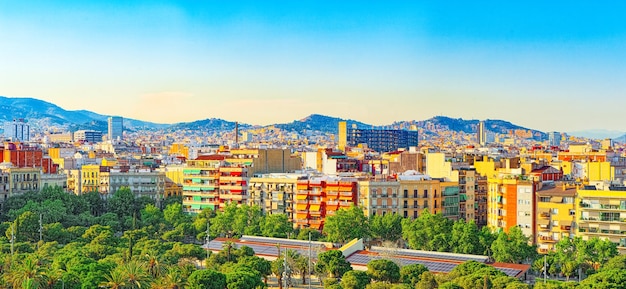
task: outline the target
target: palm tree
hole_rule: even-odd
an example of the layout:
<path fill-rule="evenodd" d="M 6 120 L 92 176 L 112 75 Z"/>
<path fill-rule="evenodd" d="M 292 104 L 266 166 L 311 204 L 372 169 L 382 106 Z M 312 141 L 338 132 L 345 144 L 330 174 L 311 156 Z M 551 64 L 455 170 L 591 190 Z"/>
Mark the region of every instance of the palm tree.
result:
<path fill-rule="evenodd" d="M 12 284 L 12 288 L 19 288 L 28 282 L 28 286 L 41 287 L 44 282 L 44 272 L 42 266 L 40 266 L 38 258 L 37 260 L 33 255 L 29 255 L 23 260 L 19 263 L 14 263 L 4 277 L 6 282 Z"/>
<path fill-rule="evenodd" d="M 178 268 L 174 267 L 170 267 L 165 275 L 157 279 L 153 283 L 151 287 L 153 289 L 178 289 L 185 288 L 186 284 L 186 279 L 183 274 Z"/>
<path fill-rule="evenodd" d="M 234 246 L 234 243 L 230 241 L 227 241 L 223 243 L 223 249 L 226 253 L 227 257 L 227 261 L 229 262 L 233 261 L 231 259 L 231 252 Z"/>
<path fill-rule="evenodd" d="M 102 286 L 106 288 L 115 289 L 119 289 L 123 288 L 126 284 L 124 276 L 121 271 L 116 268 L 115 269 L 111 271 L 109 275 L 105 276 L 106 281 L 100 284 L 102 285 L 99 286 Z"/>
<path fill-rule="evenodd" d="M 144 257 L 143 259 L 145 259 L 146 263 L 147 270 L 150 276 L 155 279 L 161 276 L 165 273 L 166 268 L 161 259 L 156 251 L 152 250 L 150 250 Z"/>
<path fill-rule="evenodd" d="M 121 266 L 121 272 L 125 280 L 130 288 L 141 288 L 149 279 L 149 275 L 146 269 L 143 264 L 136 261 L 131 261 L 126 263 Z"/>

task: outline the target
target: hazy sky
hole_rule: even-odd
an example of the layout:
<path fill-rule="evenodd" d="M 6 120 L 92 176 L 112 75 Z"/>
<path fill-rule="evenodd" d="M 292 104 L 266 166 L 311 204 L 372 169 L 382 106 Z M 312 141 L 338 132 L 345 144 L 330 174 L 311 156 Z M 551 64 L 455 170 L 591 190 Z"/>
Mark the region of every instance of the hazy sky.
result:
<path fill-rule="evenodd" d="M 520 125 L 546 131 L 568 131 L 599 128 L 625 131 L 626 114 L 626 2 L 589 4 L 564 1 L 560 3 L 497 1 L 465 1 L 453 4 L 449 1 L 368 2 L 364 1 L 256 1 L 252 2 L 224 1 L 46 1 L 0 0 L 0 95 L 40 98 L 68 109 L 83 109 L 151 121 L 169 123 L 215 117 L 255 124 L 287 122 L 315 113 L 355 119 L 374 124 L 388 124 L 396 120 L 422 120 L 438 115 L 471 119 L 505 119 Z"/>

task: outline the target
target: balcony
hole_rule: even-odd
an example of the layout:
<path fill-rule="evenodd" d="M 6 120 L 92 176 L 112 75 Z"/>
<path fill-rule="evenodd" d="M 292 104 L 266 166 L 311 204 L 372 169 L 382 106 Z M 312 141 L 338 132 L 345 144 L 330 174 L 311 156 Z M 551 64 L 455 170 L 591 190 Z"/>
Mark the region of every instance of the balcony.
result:
<path fill-rule="evenodd" d="M 553 243 L 557 241 L 552 237 L 550 236 L 538 236 L 538 241 L 546 243 Z"/>

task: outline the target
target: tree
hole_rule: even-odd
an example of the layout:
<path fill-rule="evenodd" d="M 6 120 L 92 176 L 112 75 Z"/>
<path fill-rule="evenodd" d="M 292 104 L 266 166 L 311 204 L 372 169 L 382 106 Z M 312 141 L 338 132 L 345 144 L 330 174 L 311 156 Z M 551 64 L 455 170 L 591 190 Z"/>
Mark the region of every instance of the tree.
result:
<path fill-rule="evenodd" d="M 261 223 L 261 234 L 267 237 L 286 238 L 288 233 L 291 233 L 293 230 L 293 226 L 291 222 L 289 222 L 287 215 L 283 214 L 272 214 L 264 217 Z"/>
<path fill-rule="evenodd" d="M 429 270 L 423 265 L 421 264 L 413 264 L 401 267 L 400 272 L 400 278 L 402 283 L 409 284 L 413 287 L 420 281 L 420 277 L 422 273 L 423 273 Z"/>
<path fill-rule="evenodd" d="M 262 213 L 260 208 L 256 205 L 250 206 L 245 204 L 235 208 L 235 213 L 233 217 L 233 221 L 232 228 L 234 235 L 240 236 L 245 235 L 259 235 L 261 232 L 261 225 Z"/>
<path fill-rule="evenodd" d="M 420 216 L 414 220 L 406 219 L 402 220 L 402 230 L 403 238 L 409 243 L 409 247 L 414 249 L 433 251 L 449 251 L 449 244 L 450 234 L 452 227 L 452 222 L 440 214 L 431 214 L 428 210 L 424 210 Z"/>
<path fill-rule="evenodd" d="M 612 270 L 625 270 L 626 268 L 626 255 L 619 255 L 610 259 L 601 267 L 601 271 Z"/>
<path fill-rule="evenodd" d="M 397 214 L 387 214 L 383 215 L 375 215 L 370 218 L 370 231 L 373 238 L 377 238 L 381 241 L 385 240 L 395 242 L 402 238 L 402 217 Z"/>
<path fill-rule="evenodd" d="M 315 270 L 318 275 L 327 276 L 334 278 L 341 278 L 345 272 L 351 270 L 351 265 L 346 259 L 342 252 L 338 250 L 330 250 L 319 254 L 318 257 L 318 261 L 315 266 Z"/>
<path fill-rule="evenodd" d="M 473 220 L 466 223 L 463 219 L 454 223 L 452 227 L 451 238 L 450 237 L 451 243 L 450 247 L 454 253 L 469 254 L 482 254 L 484 250 L 480 245 L 479 232 L 478 228 Z"/>
<path fill-rule="evenodd" d="M 163 212 L 164 220 L 172 227 L 177 227 L 181 224 L 186 224 L 190 223 L 190 217 L 184 213 L 182 208 L 182 204 L 178 204 L 174 203 L 176 204 L 171 204 L 167 206 Z"/>
<path fill-rule="evenodd" d="M 109 212 L 115 213 L 119 219 L 124 219 L 125 217 L 132 216 L 135 211 L 135 196 L 128 187 L 122 187 L 114 193 L 112 197 L 108 201 L 107 207 Z"/>
<path fill-rule="evenodd" d="M 226 288 L 226 276 L 219 272 L 212 270 L 199 270 L 193 272 L 188 279 L 188 284 L 190 289 L 222 289 Z"/>
<path fill-rule="evenodd" d="M 255 270 L 249 271 L 240 269 L 226 274 L 226 281 L 228 289 L 253 289 L 258 287 L 262 287 L 264 285 L 258 272 L 254 271 Z"/>
<path fill-rule="evenodd" d="M 215 236 L 220 235 L 224 235 L 227 237 L 232 237 L 234 232 L 233 229 L 233 225 L 235 217 L 237 210 L 237 205 L 234 203 L 230 203 L 224 207 L 223 210 L 217 212 L 217 215 L 211 221 L 211 225 L 210 227 L 211 231 L 211 235 Z"/>
<path fill-rule="evenodd" d="M 332 242 L 339 242 L 344 243 L 356 238 L 359 239 L 368 236 L 368 222 L 361 208 L 354 205 L 347 210 L 343 209 L 338 210 L 335 215 L 327 217 L 324 225 L 323 232 L 327 235 L 327 239 Z"/>
<path fill-rule="evenodd" d="M 244 256 L 238 260 L 238 263 L 253 269 L 257 271 L 264 279 L 264 283 L 267 284 L 267 280 L 268 276 L 272 274 L 271 262 L 270 262 L 263 258 L 255 256 Z"/>
<path fill-rule="evenodd" d="M 528 244 L 529 238 L 523 235 L 521 229 L 516 226 L 509 228 L 509 233 L 500 232 L 496 240 L 492 243 L 491 248 L 494 259 L 498 262 L 520 263 L 525 260 L 530 259 L 537 253 L 535 247 Z"/>
<path fill-rule="evenodd" d="M 135 261 L 131 261 L 123 264 L 119 267 L 115 268 L 120 270 L 123 277 L 127 286 L 130 286 L 130 288 L 140 288 L 145 287 L 146 282 L 149 280 L 150 276 L 145 268 L 142 263 Z"/>
<path fill-rule="evenodd" d="M 312 241 L 316 241 L 320 240 L 323 236 L 321 232 L 316 229 L 309 228 L 305 228 L 300 230 L 299 229 L 298 235 L 297 233 L 296 239 L 301 240 L 309 240 L 309 233 Z"/>
<path fill-rule="evenodd" d="M 581 282 L 578 287 L 579 289 L 606 288 L 624 288 L 624 284 L 626 284 L 626 271 L 622 270 L 612 269 L 610 270 L 604 270 L 598 273 L 594 274 L 590 276 L 586 279 Z"/>
<path fill-rule="evenodd" d="M 373 260 L 367 263 L 367 273 L 373 280 L 378 281 L 390 283 L 396 283 L 400 278 L 400 269 L 398 265 L 393 262 L 389 260 L 383 259 L 378 260 Z"/>
<path fill-rule="evenodd" d="M 371 281 L 370 276 L 366 272 L 362 271 L 351 270 L 351 271 L 346 272 L 343 276 L 341 280 L 341 287 L 344 289 L 364 289 Z"/>
<path fill-rule="evenodd" d="M 434 275 L 431 272 L 427 271 L 420 276 L 420 280 L 415 286 L 416 289 L 434 289 L 438 287 L 438 285 Z"/>

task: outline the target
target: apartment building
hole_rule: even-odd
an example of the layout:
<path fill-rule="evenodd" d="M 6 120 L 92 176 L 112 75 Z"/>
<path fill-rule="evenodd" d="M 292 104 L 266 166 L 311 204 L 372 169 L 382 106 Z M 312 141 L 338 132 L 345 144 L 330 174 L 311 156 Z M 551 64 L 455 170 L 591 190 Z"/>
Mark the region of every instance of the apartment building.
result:
<path fill-rule="evenodd" d="M 286 214 L 289 220 L 293 222 L 294 214 L 294 195 L 297 188 L 297 181 L 306 178 L 306 176 L 298 174 L 267 174 L 256 177 L 251 177 L 248 190 L 250 205 L 258 205 L 264 214 Z"/>
<path fill-rule="evenodd" d="M 297 181 L 297 190 L 295 196 L 295 214 L 294 221 L 296 226 L 300 228 L 306 228 L 322 229 L 326 216 L 332 216 L 340 209 L 347 209 L 354 205 L 358 205 L 358 199 L 357 180 L 350 178 L 338 178 L 325 177 L 321 178 L 313 178 Z"/>
<path fill-rule="evenodd" d="M 441 181 L 440 180 L 432 179 L 429 176 L 421 174 L 415 171 L 408 171 L 398 176 L 400 187 L 399 195 L 402 208 L 402 216 L 406 218 L 417 218 L 421 214 L 424 209 L 428 209 L 430 213 L 436 214 L 439 213 L 443 213 Z"/>
<path fill-rule="evenodd" d="M 536 210 L 536 215 L 534 242 L 537 245 L 539 253 L 547 253 L 554 250 L 554 245 L 560 240 L 564 238 L 570 238 L 574 236 L 576 220 L 575 218 L 576 208 L 575 200 L 576 196 L 576 186 L 558 186 L 546 187 L 536 192 L 535 202 Z"/>
<path fill-rule="evenodd" d="M 533 206 L 535 190 L 535 183 L 514 175 L 500 175 L 500 176 L 488 179 L 488 225 L 494 229 L 501 229 L 507 232 L 512 226 L 518 226 L 526 236 L 534 236 L 534 231 L 533 222 L 534 210 Z"/>
<path fill-rule="evenodd" d="M 225 156 L 219 155 L 209 155 L 205 156 L 201 156 L 194 160 L 187 161 L 187 167 L 182 170 L 182 184 L 183 208 L 186 213 L 198 213 L 207 207 L 214 210 L 219 206 L 219 192 L 220 166 L 224 164 Z"/>
<path fill-rule="evenodd" d="M 618 245 L 618 249 L 621 254 L 626 253 L 626 187 L 609 187 L 605 190 L 599 190 L 594 186 L 586 186 L 578 190 L 575 202 L 578 206 L 576 213 L 576 219 L 578 223 L 576 235 L 581 237 L 586 240 L 596 237 L 603 239 L 607 239 Z"/>
<path fill-rule="evenodd" d="M 365 216 L 392 214 L 398 214 L 403 215 L 402 211 L 409 208 L 408 202 L 405 208 L 399 197 L 400 187 L 400 183 L 395 180 L 388 181 L 384 179 L 378 180 L 367 180 L 358 182 L 359 198 L 359 205 L 363 208 Z"/>

